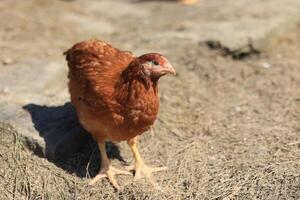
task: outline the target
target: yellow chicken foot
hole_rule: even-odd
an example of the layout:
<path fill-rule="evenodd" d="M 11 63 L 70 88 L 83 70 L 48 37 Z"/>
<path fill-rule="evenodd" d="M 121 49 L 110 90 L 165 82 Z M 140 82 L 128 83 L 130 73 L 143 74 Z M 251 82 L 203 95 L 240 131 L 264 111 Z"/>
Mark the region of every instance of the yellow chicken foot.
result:
<path fill-rule="evenodd" d="M 127 142 L 130 147 L 135 159 L 135 164 L 126 168 L 126 169 L 135 171 L 134 181 L 135 181 L 143 177 L 144 177 L 150 181 L 154 186 L 156 186 L 155 182 L 151 179 L 151 173 L 161 171 L 167 170 L 167 167 L 149 167 L 145 165 L 138 151 L 137 146 L 137 137 L 135 137 Z"/>
<path fill-rule="evenodd" d="M 127 175 L 131 175 L 131 173 L 125 170 L 123 170 L 117 169 L 111 166 L 110 163 L 109 159 L 108 159 L 105 147 L 105 142 L 99 142 L 98 144 L 101 155 L 101 160 L 102 160 L 101 164 L 101 168 L 98 174 L 90 181 L 89 185 L 92 185 L 102 178 L 103 178 L 107 177 L 112 185 L 118 190 L 120 190 L 121 189 L 114 176 L 118 174 Z"/>

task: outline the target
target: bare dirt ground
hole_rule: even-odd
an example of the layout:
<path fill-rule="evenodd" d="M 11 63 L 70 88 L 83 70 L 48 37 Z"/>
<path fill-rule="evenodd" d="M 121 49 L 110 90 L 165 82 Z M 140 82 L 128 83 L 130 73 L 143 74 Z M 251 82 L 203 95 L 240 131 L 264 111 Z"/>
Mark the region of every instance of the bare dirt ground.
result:
<path fill-rule="evenodd" d="M 241 60 L 234 60 L 229 56 L 225 57 L 217 50 L 210 49 L 204 44 L 186 40 L 181 40 L 160 44 L 139 40 L 135 40 L 134 45 L 129 46 L 131 35 L 124 36 L 127 30 L 132 35 L 132 27 L 128 26 L 122 33 L 106 32 L 103 36 L 120 45 L 124 42 L 123 48 L 143 49 L 143 44 L 148 49 L 159 48 L 169 57 L 179 74 L 175 78 L 169 77 L 161 81 L 160 88 L 161 108 L 158 119 L 152 130 L 142 136 L 139 148 L 146 162 L 150 165 L 166 165 L 170 170 L 153 176 L 162 189 L 153 188 L 148 181 L 132 182 L 132 177 L 117 177 L 124 189 L 119 192 L 115 191 L 105 178 L 93 187 L 87 185 L 89 178 L 97 173 L 100 159 L 94 144 L 88 144 L 76 155 L 57 161 L 49 161 L 36 155 L 21 143 L 18 134 L 9 124 L 0 124 L 0 199 L 228 199 L 300 199 L 300 37 L 300 27 L 281 37 L 276 47 L 259 55 L 251 55 Z M 34 1 L 44 5 L 32 9 L 29 4 L 15 3 L 11 0 L 1 4 L 0 23 L 5 25 L 0 31 L 2 41 L 0 58 L 3 62 L 0 72 L 10 65 L 5 64 L 7 56 L 15 63 L 27 59 L 63 59 L 60 53 L 73 43 L 85 36 L 80 33 L 72 33 L 72 23 L 61 26 L 61 29 L 52 28 L 55 20 L 60 20 L 52 4 L 43 1 Z M 125 143 L 111 145 L 109 152 L 113 165 L 121 167 L 133 161 L 130 151 Z M 16 14 L 10 19 L 4 18 L 14 9 Z M 32 16 L 39 17 L 38 23 L 30 23 Z M 71 2 L 59 2 L 60 7 L 68 6 Z M 44 17 L 46 9 L 51 18 Z M 24 18 L 28 25 L 24 26 Z M 132 23 L 128 17 L 128 24 Z M 7 9 L 10 5 L 12 10 Z M 55 0 L 53 4 L 58 4 Z"/>

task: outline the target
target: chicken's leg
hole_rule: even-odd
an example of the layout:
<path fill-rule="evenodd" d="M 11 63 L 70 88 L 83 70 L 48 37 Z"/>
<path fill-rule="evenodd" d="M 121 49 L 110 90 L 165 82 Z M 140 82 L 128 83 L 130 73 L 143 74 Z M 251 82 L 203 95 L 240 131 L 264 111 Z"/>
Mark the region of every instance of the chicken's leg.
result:
<path fill-rule="evenodd" d="M 131 175 L 128 171 L 122 170 L 117 169 L 111 166 L 110 163 L 109 159 L 108 159 L 105 147 L 105 142 L 99 142 L 98 144 L 101 155 L 101 168 L 98 174 L 90 181 L 89 185 L 92 185 L 102 178 L 107 177 L 113 186 L 118 190 L 120 190 L 120 187 L 114 177 L 114 175 L 120 174 Z"/>
<path fill-rule="evenodd" d="M 129 166 L 128 169 L 130 170 L 134 170 L 135 172 L 134 180 L 137 180 L 143 177 L 147 178 L 153 185 L 154 183 L 151 179 L 151 173 L 160 171 L 167 170 L 167 167 L 154 167 L 154 168 L 146 166 L 143 161 L 138 151 L 137 146 L 137 137 L 134 138 L 128 141 L 127 142 L 130 147 L 133 154 L 134 155 L 135 163 L 133 166 Z"/>

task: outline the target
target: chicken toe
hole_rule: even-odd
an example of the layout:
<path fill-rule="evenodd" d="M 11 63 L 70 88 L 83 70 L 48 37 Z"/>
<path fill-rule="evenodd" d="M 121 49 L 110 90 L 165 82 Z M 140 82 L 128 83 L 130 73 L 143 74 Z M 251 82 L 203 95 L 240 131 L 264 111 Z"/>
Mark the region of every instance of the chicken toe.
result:
<path fill-rule="evenodd" d="M 134 181 L 136 181 L 144 177 L 149 180 L 151 180 L 151 174 L 154 172 L 164 171 L 167 170 L 167 167 L 150 167 L 142 163 L 143 164 L 137 164 L 126 167 L 127 170 L 134 171 L 135 173 L 134 177 Z"/>
<path fill-rule="evenodd" d="M 115 175 L 119 174 L 124 175 L 131 175 L 131 173 L 125 170 L 123 170 L 117 169 L 111 166 L 108 167 L 110 168 L 102 168 L 98 174 L 89 182 L 89 185 L 93 185 L 94 184 L 99 180 L 102 178 L 106 178 L 107 177 L 113 186 L 118 190 L 120 190 L 121 189 L 115 178 Z"/>
<path fill-rule="evenodd" d="M 149 167 L 146 165 L 144 163 L 137 149 L 137 137 L 134 138 L 128 141 L 128 143 L 131 149 L 135 159 L 135 164 L 131 166 L 129 166 L 125 169 L 132 171 L 132 170 L 135 171 L 134 180 L 135 181 L 140 179 L 144 177 L 150 181 L 153 185 L 156 185 L 152 179 L 151 178 L 151 174 L 154 172 L 164 171 L 167 170 L 167 167 Z"/>
<path fill-rule="evenodd" d="M 107 177 L 113 186 L 118 190 L 122 189 L 121 188 L 117 182 L 115 178 L 115 175 L 119 174 L 124 175 L 131 175 L 131 173 L 125 170 L 121 170 L 113 167 L 111 166 L 108 158 L 106 152 L 105 147 L 105 143 L 103 142 L 99 143 L 98 144 L 101 155 L 102 162 L 101 164 L 101 168 L 99 172 L 89 183 L 89 185 L 92 185 L 102 178 L 106 178 Z"/>

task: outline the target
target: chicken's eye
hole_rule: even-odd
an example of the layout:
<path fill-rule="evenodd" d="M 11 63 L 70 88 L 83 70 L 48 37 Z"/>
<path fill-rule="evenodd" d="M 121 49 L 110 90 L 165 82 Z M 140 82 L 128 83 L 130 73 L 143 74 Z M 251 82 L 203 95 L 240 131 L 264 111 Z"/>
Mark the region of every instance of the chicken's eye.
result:
<path fill-rule="evenodd" d="M 152 62 L 154 65 L 158 65 L 160 64 L 156 61 L 152 61 Z"/>

